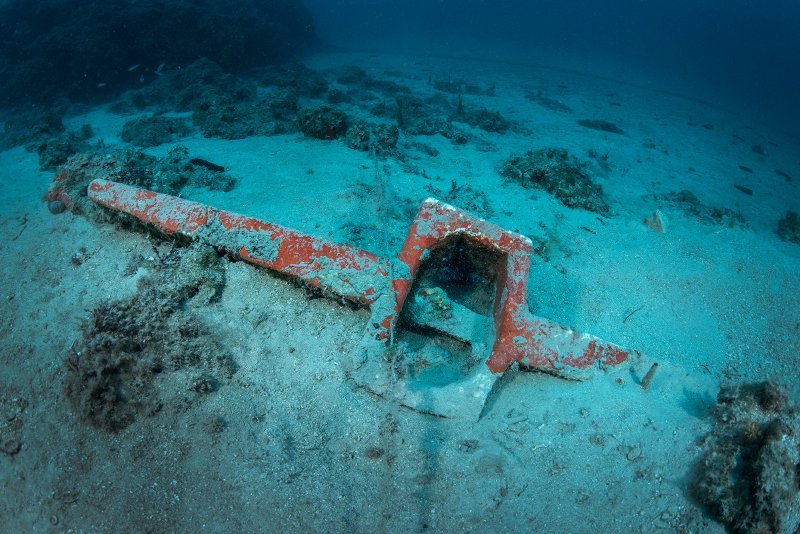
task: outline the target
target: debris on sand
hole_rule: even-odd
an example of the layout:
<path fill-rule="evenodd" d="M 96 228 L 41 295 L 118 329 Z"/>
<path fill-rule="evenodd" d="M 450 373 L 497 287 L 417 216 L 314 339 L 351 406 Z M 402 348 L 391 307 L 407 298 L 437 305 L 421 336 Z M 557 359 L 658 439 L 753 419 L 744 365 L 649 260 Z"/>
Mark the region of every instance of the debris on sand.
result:
<path fill-rule="evenodd" d="M 610 208 L 601 185 L 597 184 L 587 173 L 587 164 L 570 155 L 566 149 L 556 148 L 543 148 L 531 150 L 520 156 L 510 156 L 503 165 L 499 173 L 508 181 L 515 182 L 527 188 L 537 188 L 542 189 L 556 197 L 565 206 L 584 209 L 602 214 L 609 214 Z"/>
<path fill-rule="evenodd" d="M 172 403 L 179 402 L 178 396 L 182 390 L 194 391 L 200 397 L 212 393 L 232 377 L 236 370 L 236 365 L 231 355 L 195 315 L 187 304 L 194 298 L 210 300 L 224 288 L 225 279 L 219 258 L 212 247 L 196 244 L 186 248 L 175 247 L 167 254 L 160 257 L 155 274 L 142 278 L 134 295 L 129 298 L 97 304 L 83 328 L 83 337 L 79 349 L 74 349 L 66 364 L 69 371 L 65 384 L 65 394 L 82 419 L 96 427 L 113 432 L 120 431 L 142 416 L 153 416 Z M 185 387 L 176 390 L 172 385 L 176 380 L 185 382 Z"/>
<path fill-rule="evenodd" d="M 779 384 L 767 381 L 722 387 L 714 413 L 714 424 L 711 432 L 702 441 L 703 457 L 697 466 L 691 489 L 694 497 L 707 507 L 716 519 L 735 532 L 753 533 L 762 532 L 794 532 L 800 518 L 800 414 L 796 406 L 790 405 L 788 395 Z"/>

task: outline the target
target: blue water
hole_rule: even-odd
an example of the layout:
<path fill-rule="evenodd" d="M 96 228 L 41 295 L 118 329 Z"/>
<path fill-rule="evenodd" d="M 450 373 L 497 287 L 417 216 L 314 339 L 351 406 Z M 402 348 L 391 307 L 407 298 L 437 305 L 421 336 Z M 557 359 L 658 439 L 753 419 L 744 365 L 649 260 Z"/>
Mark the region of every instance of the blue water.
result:
<path fill-rule="evenodd" d="M 369 0 L 305 0 L 315 18 L 320 37 L 325 43 L 358 49 L 371 49 L 387 52 L 411 51 L 531 62 L 572 69 L 660 88 L 748 113 L 789 132 L 800 133 L 800 106 L 797 102 L 800 86 L 800 4 L 789 0 L 777 0 L 756 3 L 743 0 L 675 0 L 664 2 L 625 0 L 598 2 L 587 0 L 544 1 L 506 0 L 411 0 L 400 3 Z"/>

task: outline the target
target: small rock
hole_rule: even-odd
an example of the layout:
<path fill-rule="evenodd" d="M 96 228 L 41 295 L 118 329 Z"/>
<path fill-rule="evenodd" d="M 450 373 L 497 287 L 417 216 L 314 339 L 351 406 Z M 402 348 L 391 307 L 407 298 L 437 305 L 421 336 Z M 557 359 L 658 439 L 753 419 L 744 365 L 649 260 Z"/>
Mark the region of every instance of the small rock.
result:
<path fill-rule="evenodd" d="M 51 214 L 58 214 L 62 213 L 66 210 L 66 206 L 63 201 L 59 200 L 53 200 L 48 203 L 48 209 Z"/>
<path fill-rule="evenodd" d="M 646 226 L 655 231 L 661 233 L 665 233 L 667 229 L 668 225 L 668 221 L 665 215 L 659 210 L 655 210 L 651 215 L 645 217 L 644 222 Z"/>
<path fill-rule="evenodd" d="M 371 459 L 379 459 L 384 455 L 385 451 L 382 447 L 369 447 L 364 454 L 366 458 Z"/>
<path fill-rule="evenodd" d="M 207 394 L 215 392 L 219 387 L 218 381 L 211 377 L 205 376 L 200 376 L 194 378 L 190 384 L 188 390 L 203 394 Z"/>
<path fill-rule="evenodd" d="M 604 447 L 606 444 L 606 439 L 604 435 L 600 433 L 595 433 L 589 436 L 588 441 L 593 445 L 600 447 Z"/>
<path fill-rule="evenodd" d="M 11 438 L 2 442 L 0 445 L 0 451 L 4 454 L 9 456 L 13 456 L 20 452 L 22 444 L 20 440 L 15 438 Z"/>
<path fill-rule="evenodd" d="M 631 447 L 628 451 L 626 455 L 627 460 L 632 461 L 639 459 L 642 455 L 641 448 L 637 445 Z"/>
<path fill-rule="evenodd" d="M 468 453 L 473 453 L 477 449 L 478 445 L 478 440 L 472 439 L 464 440 L 459 442 L 458 447 L 460 451 Z"/>

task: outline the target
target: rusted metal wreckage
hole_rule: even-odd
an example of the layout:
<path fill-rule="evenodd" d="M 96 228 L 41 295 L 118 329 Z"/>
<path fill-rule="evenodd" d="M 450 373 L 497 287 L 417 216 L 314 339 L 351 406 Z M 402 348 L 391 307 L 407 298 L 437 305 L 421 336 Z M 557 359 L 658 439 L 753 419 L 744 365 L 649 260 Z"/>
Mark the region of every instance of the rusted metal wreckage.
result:
<path fill-rule="evenodd" d="M 108 209 L 128 214 L 163 234 L 202 241 L 251 264 L 277 272 L 369 309 L 370 317 L 360 344 L 352 349 L 347 373 L 361 386 L 420 411 L 446 416 L 479 415 L 494 385 L 510 366 L 541 371 L 569 379 L 582 380 L 640 358 L 640 354 L 531 314 L 527 303 L 532 241 L 433 198 L 423 201 L 397 258 L 384 258 L 347 244 L 335 243 L 275 224 L 176 197 L 107 180 L 95 179 L 88 185 L 88 198 Z M 406 335 L 439 340 L 431 343 L 408 342 Z M 63 193 L 55 183 L 50 196 L 63 200 Z"/>

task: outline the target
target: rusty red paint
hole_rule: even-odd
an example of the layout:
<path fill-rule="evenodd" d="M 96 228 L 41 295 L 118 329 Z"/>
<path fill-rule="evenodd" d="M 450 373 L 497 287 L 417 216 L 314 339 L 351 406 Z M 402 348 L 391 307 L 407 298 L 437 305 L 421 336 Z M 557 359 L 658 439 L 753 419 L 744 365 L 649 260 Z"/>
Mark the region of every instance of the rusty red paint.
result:
<path fill-rule="evenodd" d="M 363 294 L 359 296 L 360 303 L 365 304 L 370 304 L 374 302 L 376 293 L 374 287 L 370 287 L 365 290 Z"/>
<path fill-rule="evenodd" d="M 141 201 L 151 201 L 159 198 L 158 193 L 152 191 L 140 189 L 140 190 L 135 191 L 133 195 L 136 200 Z"/>
<path fill-rule="evenodd" d="M 96 193 L 105 192 L 113 188 L 115 182 L 107 181 L 100 181 L 96 180 L 91 182 L 89 186 L 89 190 Z M 65 172 L 61 174 L 66 174 Z"/>
<path fill-rule="evenodd" d="M 398 256 L 399 260 L 407 263 L 412 281 L 420 267 L 423 255 L 450 237 L 460 235 L 479 245 L 501 253 L 504 263 L 497 277 L 498 290 L 494 310 L 496 334 L 495 343 L 486 364 L 493 373 L 503 372 L 514 362 L 525 363 L 526 366 L 548 371 L 576 375 L 591 368 L 597 362 L 607 366 L 617 365 L 627 360 L 628 352 L 614 345 L 592 338 L 585 348 L 586 339 L 561 326 L 533 316 L 528 310 L 527 297 L 532 243 L 525 237 L 508 231 L 442 203 L 429 199 L 423 203 Z M 397 302 L 395 313 L 401 311 L 411 285 L 409 281 L 394 285 Z"/>
<path fill-rule="evenodd" d="M 425 255 L 455 236 L 465 237 L 473 244 L 499 253 L 502 259 L 497 276 L 497 294 L 493 312 L 496 332 L 494 345 L 485 364 L 494 373 L 502 373 L 513 363 L 571 377 L 582 377 L 595 366 L 615 366 L 625 362 L 633 353 L 589 335 L 580 335 L 562 326 L 530 314 L 527 299 L 532 243 L 522 235 L 513 233 L 432 198 L 423 202 L 397 257 L 406 269 L 392 269 L 388 260 L 349 245 L 333 243 L 277 225 L 178 198 L 107 181 L 96 180 L 89 186 L 89 195 L 94 201 L 111 209 L 128 213 L 170 235 L 176 233 L 219 241 L 220 236 L 202 233 L 209 222 L 215 221 L 230 234 L 230 239 L 212 243 L 249 262 L 299 279 L 311 285 L 372 308 L 369 336 L 382 342 L 390 340 Z M 268 258 L 255 255 L 248 244 L 236 241 L 261 235 L 275 246 L 274 257 Z"/>
<path fill-rule="evenodd" d="M 265 231 L 270 233 L 274 237 L 280 227 L 249 217 L 235 214 L 225 211 L 218 211 L 218 220 L 223 226 L 227 230 L 241 229 L 249 231 Z"/>
<path fill-rule="evenodd" d="M 599 349 L 595 340 L 592 340 L 580 355 L 576 356 L 572 356 L 572 355 L 565 359 L 566 364 L 579 369 L 585 369 L 600 359 L 602 353 L 602 349 Z"/>
<path fill-rule="evenodd" d="M 44 199 L 49 202 L 56 201 L 61 201 L 68 210 L 72 205 L 72 198 L 68 195 L 64 189 L 60 187 L 55 188 L 50 188 L 45 195 Z"/>

